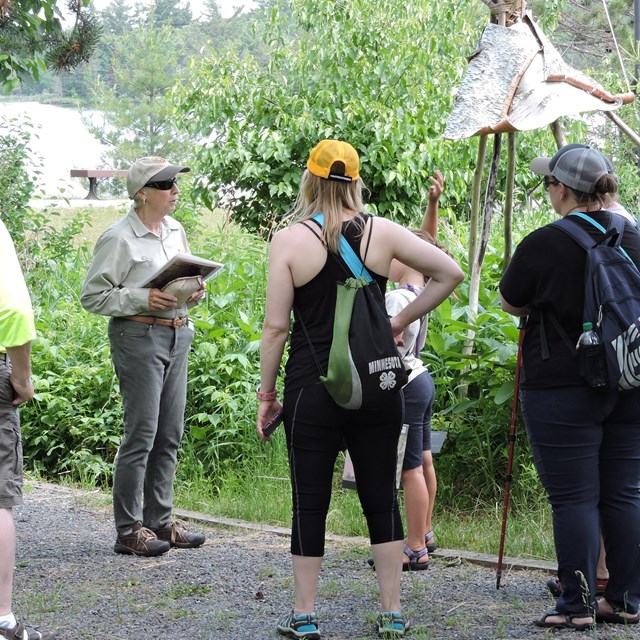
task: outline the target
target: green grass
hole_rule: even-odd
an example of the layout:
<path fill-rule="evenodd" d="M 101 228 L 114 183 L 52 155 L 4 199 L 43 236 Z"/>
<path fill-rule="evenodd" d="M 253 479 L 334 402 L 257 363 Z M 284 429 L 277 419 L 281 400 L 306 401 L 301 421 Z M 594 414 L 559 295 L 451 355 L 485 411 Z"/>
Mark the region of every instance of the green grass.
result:
<path fill-rule="evenodd" d="M 261 478 L 256 474 L 246 473 L 226 477 L 218 495 L 205 500 L 199 486 L 187 487 L 179 483 L 176 487 L 176 501 L 182 508 L 199 510 L 210 514 L 285 527 L 289 527 L 291 522 L 290 486 L 288 476 Z M 441 547 L 497 555 L 499 549 L 502 518 L 502 511 L 488 511 L 480 507 L 471 512 L 436 503 L 433 522 L 438 543 Z M 544 504 L 535 509 L 514 509 L 508 514 L 505 538 L 505 555 L 540 560 L 553 561 L 555 557 L 550 508 Z M 337 473 L 327 524 L 327 532 L 338 535 L 367 537 L 366 523 L 355 491 L 339 488 L 338 484 L 339 478 Z"/>
<path fill-rule="evenodd" d="M 258 345 L 263 314 L 266 244 L 229 223 L 223 212 L 201 212 L 197 218 L 197 231 L 188 234 L 194 251 L 226 263 L 226 269 L 210 283 L 207 299 L 193 312 L 199 332 L 191 357 L 186 432 L 180 454 L 176 484 L 176 506 L 213 515 L 290 527 L 290 487 L 284 433 L 281 428 L 269 444 L 260 443 L 255 432 L 256 401 L 252 397 L 257 383 Z M 37 288 L 35 298 L 39 306 L 39 337 L 34 350 L 37 397 L 23 411 L 23 433 L 30 448 L 26 466 L 39 468 L 48 480 L 69 483 L 82 482 L 87 489 L 108 482 L 112 457 L 121 434 L 119 398 L 115 389 L 103 318 L 84 313 L 77 302 L 77 294 L 86 266 L 83 255 L 73 257 L 62 251 L 62 259 L 33 261 L 36 268 L 50 267 L 42 276 L 50 286 Z M 440 414 L 438 424 L 453 434 L 472 431 L 478 442 L 467 439 L 434 463 L 441 468 L 441 489 L 434 516 L 434 527 L 439 546 L 497 555 L 502 515 L 500 476 L 505 467 L 503 446 L 486 437 L 496 405 L 489 403 L 488 411 L 471 422 L 468 414 Z M 532 464 L 516 466 L 505 546 L 506 555 L 552 560 L 554 556 L 549 507 L 541 498 L 542 493 Z M 331 534 L 367 537 L 366 524 L 355 492 L 341 488 L 342 456 L 337 464 L 327 528 Z M 88 221 L 75 241 L 93 244 L 101 232 L 126 212 L 126 207 L 90 207 L 77 209 L 59 208 L 58 215 L 51 215 L 47 223 L 64 229 L 78 214 L 87 216 Z M 474 498 L 476 489 L 485 489 L 489 481 L 496 486 L 497 503 Z M 88 498 L 96 508 L 110 509 L 108 502 L 98 494 Z M 483 481 L 469 481 L 466 474 L 484 469 Z M 475 468 L 460 471 L 460 462 Z M 501 420 L 495 429 L 504 431 Z M 486 378 L 478 378 L 480 389 Z"/>
<path fill-rule="evenodd" d="M 102 232 L 129 212 L 131 201 L 127 200 L 120 205 L 89 205 L 78 207 L 57 206 L 53 205 L 44 208 L 43 212 L 50 215 L 50 225 L 56 229 L 60 229 L 67 224 L 77 216 L 87 216 L 87 221 L 77 238 L 77 245 L 86 242 L 92 247 Z M 203 236 L 213 232 L 218 232 L 228 222 L 224 212 L 217 210 L 213 212 L 202 207 L 199 211 L 200 217 L 198 231 Z"/>
<path fill-rule="evenodd" d="M 205 476 L 195 480 L 188 471 L 179 468 L 176 489 L 176 501 L 183 508 L 225 517 L 270 524 L 276 526 L 289 527 L 291 523 L 290 487 L 284 439 L 284 432 L 276 433 L 270 444 L 255 444 L 270 450 L 271 457 L 266 468 L 252 469 L 245 467 L 227 474 L 216 492 L 212 492 L 211 485 Z M 502 503 L 489 510 L 482 504 L 471 510 L 435 502 L 434 527 L 440 547 L 498 555 L 502 520 Z M 543 500 L 536 507 L 520 508 L 513 504 L 508 514 L 504 555 L 550 561 L 555 560 L 550 508 Z M 341 456 L 336 465 L 331 504 L 327 521 L 327 532 L 337 535 L 367 537 L 366 523 L 355 491 L 341 487 L 342 460 Z M 180 481 L 185 474 L 190 476 L 190 481 Z"/>

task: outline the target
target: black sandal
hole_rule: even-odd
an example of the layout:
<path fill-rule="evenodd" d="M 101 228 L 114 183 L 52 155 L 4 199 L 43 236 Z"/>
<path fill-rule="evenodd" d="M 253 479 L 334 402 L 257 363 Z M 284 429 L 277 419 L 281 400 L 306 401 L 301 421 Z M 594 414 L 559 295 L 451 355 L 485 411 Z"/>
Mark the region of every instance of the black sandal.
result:
<path fill-rule="evenodd" d="M 425 540 L 426 548 L 429 553 L 433 553 L 434 551 L 438 549 L 438 546 L 435 542 L 430 545 L 428 542 L 434 538 L 434 534 L 433 529 L 426 534 L 425 535 Z"/>
<path fill-rule="evenodd" d="M 426 548 L 413 552 L 405 543 L 404 548 L 404 554 L 409 558 L 409 562 L 405 563 L 403 561 L 403 571 L 416 571 L 429 569 L 429 561 L 423 562 L 419 562 L 424 556 L 428 556 L 428 551 Z"/>
<path fill-rule="evenodd" d="M 638 614 L 634 614 L 627 612 L 621 607 L 611 605 L 605 598 L 598 599 L 598 604 L 605 601 L 612 610 L 611 612 L 596 612 L 596 622 L 601 623 L 615 624 L 630 625 L 634 625 L 639 623 L 640 618 Z"/>
<path fill-rule="evenodd" d="M 563 588 L 561 583 L 558 578 L 552 578 L 547 581 L 546 585 L 553 597 L 558 598 L 563 594 Z"/>
<path fill-rule="evenodd" d="M 535 620 L 534 624 L 539 627 L 557 629 L 566 628 L 573 629 L 577 631 L 585 631 L 590 630 L 593 626 L 593 622 L 587 623 L 574 623 L 573 618 L 590 617 L 588 614 L 567 614 L 559 612 L 555 610 L 552 610 L 545 613 L 539 620 Z M 549 622 L 548 618 L 553 616 L 564 617 L 564 621 L 558 622 Z"/>

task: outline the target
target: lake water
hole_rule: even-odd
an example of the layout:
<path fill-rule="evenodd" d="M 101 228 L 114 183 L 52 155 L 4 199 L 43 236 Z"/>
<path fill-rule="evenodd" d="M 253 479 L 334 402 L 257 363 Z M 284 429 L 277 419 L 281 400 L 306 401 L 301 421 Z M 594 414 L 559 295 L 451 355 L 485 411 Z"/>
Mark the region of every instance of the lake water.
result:
<path fill-rule="evenodd" d="M 90 134 L 83 122 L 81 114 L 77 110 L 31 102 L 20 102 L 16 103 L 0 103 L 0 122 L 6 117 L 29 121 L 36 127 L 29 149 L 32 158 L 30 170 L 32 174 L 36 169 L 40 174 L 36 180 L 37 187 L 43 191 L 37 196 L 50 198 L 63 195 L 68 198 L 83 198 L 87 192 L 82 179 L 70 177 L 70 169 L 87 169 L 112 168 L 105 165 L 101 159 L 106 147 Z"/>

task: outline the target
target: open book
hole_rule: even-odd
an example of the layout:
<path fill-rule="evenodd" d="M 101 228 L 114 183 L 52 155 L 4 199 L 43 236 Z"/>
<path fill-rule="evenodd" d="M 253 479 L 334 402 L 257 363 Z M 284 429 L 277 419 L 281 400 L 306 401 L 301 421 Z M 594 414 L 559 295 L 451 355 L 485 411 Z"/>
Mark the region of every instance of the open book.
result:
<path fill-rule="evenodd" d="M 223 265 L 214 261 L 188 254 L 177 254 L 151 276 L 146 282 L 141 285 L 144 288 L 157 288 L 161 289 L 168 283 L 179 278 L 187 277 L 200 276 L 205 281 L 222 269 Z"/>

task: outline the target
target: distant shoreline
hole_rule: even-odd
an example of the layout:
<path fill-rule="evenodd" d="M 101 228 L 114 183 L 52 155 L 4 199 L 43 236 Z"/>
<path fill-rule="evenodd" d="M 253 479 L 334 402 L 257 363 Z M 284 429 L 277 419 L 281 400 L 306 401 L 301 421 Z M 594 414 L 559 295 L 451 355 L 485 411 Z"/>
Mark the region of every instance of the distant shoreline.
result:
<path fill-rule="evenodd" d="M 61 197 L 56 198 L 35 198 L 29 201 L 29 207 L 33 209 L 45 209 L 49 207 L 69 208 L 70 209 L 88 207 L 128 207 L 130 202 L 128 199 L 79 199 L 78 198 L 68 199 Z"/>
<path fill-rule="evenodd" d="M 106 168 L 102 159 L 108 148 L 93 136 L 82 119 L 96 111 L 88 109 L 81 113 L 79 109 L 31 101 L 0 101 L 0 119 L 7 118 L 22 124 L 16 125 L 31 132 L 28 148 L 30 160 L 26 168 L 35 185 L 37 194 L 42 197 L 58 199 L 63 196 L 73 199 L 85 198 L 87 192 L 87 180 L 70 177 L 70 169 L 91 169 Z"/>

